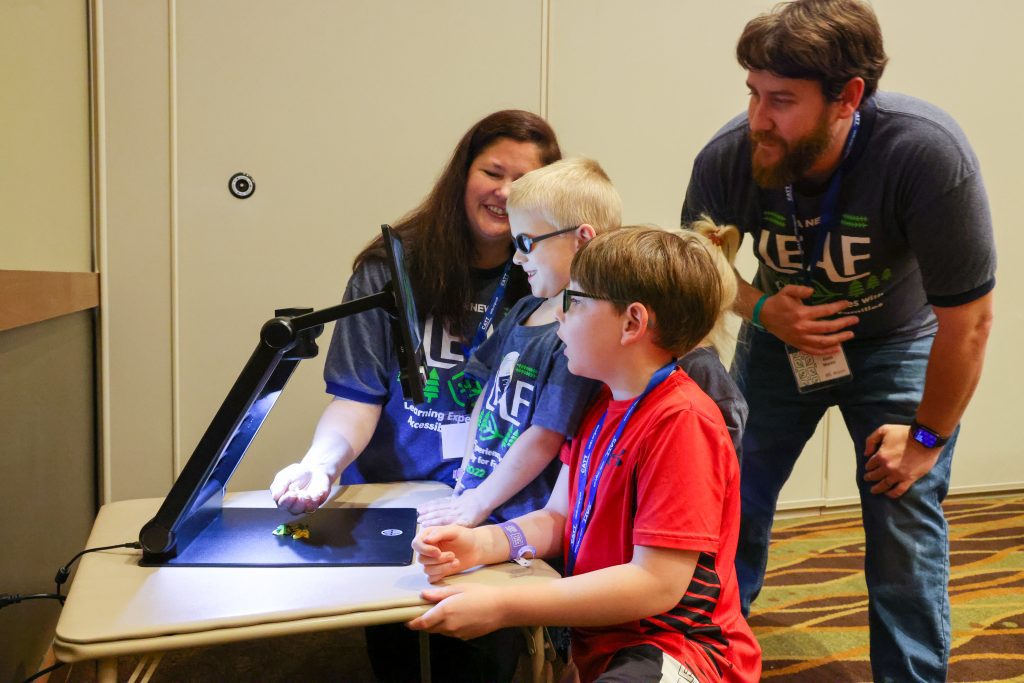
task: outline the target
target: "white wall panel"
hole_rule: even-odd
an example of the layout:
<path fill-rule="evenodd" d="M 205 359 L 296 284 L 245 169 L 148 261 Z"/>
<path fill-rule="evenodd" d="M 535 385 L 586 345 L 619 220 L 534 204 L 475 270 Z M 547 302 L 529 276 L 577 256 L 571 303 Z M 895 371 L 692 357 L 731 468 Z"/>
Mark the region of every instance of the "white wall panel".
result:
<path fill-rule="evenodd" d="M 140 263 L 111 265 L 111 315 L 133 310 L 127 303 L 135 279 L 151 304 L 135 330 L 117 327 L 108 372 L 112 377 L 135 373 L 135 386 L 175 400 L 175 411 L 118 405 L 110 420 L 140 434 L 147 418 L 156 426 L 153 453 L 136 449 L 124 456 L 164 472 L 182 465 L 254 345 L 259 326 L 277 306 L 325 306 L 338 302 L 352 257 L 382 222 L 394 220 L 424 196 L 464 128 L 489 111 L 510 106 L 546 111 L 568 155 L 591 155 L 604 165 L 624 197 L 626 221 L 676 224 L 693 157 L 720 125 L 746 105 L 743 75 L 732 54 L 744 22 L 773 3 L 749 0 L 711 5 L 693 0 L 556 0 L 519 3 L 445 1 L 424 3 L 222 1 L 172 0 L 165 6 L 106 1 L 105 17 L 119 31 L 107 77 L 120 76 L 109 119 L 119 127 L 111 150 L 133 142 L 139 149 L 109 162 L 111 207 L 136 207 L 117 221 L 112 250 L 141 243 Z M 953 0 L 876 1 L 892 61 L 882 85 L 933 100 L 957 117 L 978 151 L 989 190 L 1003 263 L 999 276 L 997 320 L 985 376 L 967 416 L 954 469 L 953 490 L 1024 486 L 1024 459 L 1007 426 L 1022 373 L 1012 346 L 1024 323 L 1012 299 L 1023 283 L 1008 258 L 1021 246 L 1011 210 L 1024 145 L 1017 134 L 1021 95 L 1014 86 L 1024 60 L 1014 48 L 1024 6 L 1009 0 L 964 5 Z M 319 359 L 301 366 L 232 484 L 237 487 L 262 487 L 275 469 L 302 455 L 324 402 Z M 839 415 L 830 413 L 828 430 L 819 428 L 782 497 L 785 507 L 847 501 L 856 492 L 851 476 L 853 451 Z M 230 198 L 226 184 L 233 171 L 250 172 L 258 186 L 252 199 Z M 133 333 L 152 356 L 149 369 L 117 342 Z M 178 441 L 175 463 L 152 462 L 166 457 L 164 419 L 172 421 Z M 149 483 L 114 492 L 163 494 Z M 170 9 L 160 46 L 159 7 Z M 745 252 L 740 268 L 749 273 L 752 258 Z"/>
<path fill-rule="evenodd" d="M 415 206 L 431 187 L 465 129 L 492 110 L 515 107 L 537 111 L 540 104 L 541 3 L 447 2 L 418 3 L 230 1 L 178 0 L 176 24 L 177 238 L 179 465 L 183 464 L 257 341 L 259 326 L 281 306 L 323 307 L 339 303 L 353 256 L 379 229 Z M 233 489 L 266 487 L 276 469 L 302 456 L 325 403 L 321 358 L 302 362 L 232 482 Z M 228 195 L 228 179 L 236 170 L 250 173 L 256 182 L 256 193 L 243 201 Z M 330 326 L 319 343 L 325 353 L 330 337 Z"/>

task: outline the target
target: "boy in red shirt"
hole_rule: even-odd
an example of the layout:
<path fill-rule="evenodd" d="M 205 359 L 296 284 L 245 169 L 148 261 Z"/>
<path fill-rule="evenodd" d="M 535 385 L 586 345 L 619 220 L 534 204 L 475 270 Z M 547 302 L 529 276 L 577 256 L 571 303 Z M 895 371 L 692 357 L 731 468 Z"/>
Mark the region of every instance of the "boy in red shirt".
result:
<path fill-rule="evenodd" d="M 717 246 L 693 232 L 672 233 L 653 228 L 626 228 L 594 237 L 575 256 L 559 322 L 570 372 L 605 383 L 574 439 L 562 450 L 564 465 L 547 507 L 503 524 L 474 528 L 448 526 L 423 529 L 413 543 L 431 583 L 479 564 L 564 554 L 567 577 L 539 587 L 450 586 L 424 591 L 424 598 L 439 603 L 408 626 L 462 637 L 474 637 L 507 625 L 572 625 L 573 658 L 583 680 L 758 681 L 761 667 L 760 649 L 740 612 L 734 561 L 739 522 L 738 464 L 719 409 L 673 362 L 700 342 L 714 326 L 720 309 L 722 281 L 714 259 L 725 258 Z"/>

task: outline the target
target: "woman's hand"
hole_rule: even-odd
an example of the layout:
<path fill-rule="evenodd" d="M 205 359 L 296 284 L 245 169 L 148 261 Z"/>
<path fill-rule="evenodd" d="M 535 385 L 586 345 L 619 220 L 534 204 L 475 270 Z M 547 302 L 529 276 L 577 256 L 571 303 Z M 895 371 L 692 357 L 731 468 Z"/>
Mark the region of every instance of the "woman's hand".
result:
<path fill-rule="evenodd" d="M 312 512 L 319 508 L 328 498 L 331 488 L 331 479 L 325 468 L 303 463 L 295 463 L 278 472 L 270 486 L 271 495 L 279 508 L 293 514 L 299 514 Z"/>

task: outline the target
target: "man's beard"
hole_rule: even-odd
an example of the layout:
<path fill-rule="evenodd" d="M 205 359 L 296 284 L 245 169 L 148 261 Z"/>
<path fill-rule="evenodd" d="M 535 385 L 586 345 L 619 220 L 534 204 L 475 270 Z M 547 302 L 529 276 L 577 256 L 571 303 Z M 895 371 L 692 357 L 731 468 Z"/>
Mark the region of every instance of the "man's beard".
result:
<path fill-rule="evenodd" d="M 791 144 L 775 134 L 766 132 L 756 133 L 750 131 L 752 174 L 757 185 L 766 189 L 780 189 L 801 179 L 830 145 L 832 138 L 827 118 L 823 117 L 809 134 Z M 781 151 L 781 158 L 774 165 L 759 165 L 756 158 L 757 146 L 758 141 L 773 142 Z"/>

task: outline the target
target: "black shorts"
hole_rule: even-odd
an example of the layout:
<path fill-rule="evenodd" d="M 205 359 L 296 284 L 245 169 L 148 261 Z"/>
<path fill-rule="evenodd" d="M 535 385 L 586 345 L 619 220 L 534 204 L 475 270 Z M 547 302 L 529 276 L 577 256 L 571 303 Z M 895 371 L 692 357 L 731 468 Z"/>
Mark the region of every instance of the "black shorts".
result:
<path fill-rule="evenodd" d="M 639 645 L 617 651 L 606 670 L 595 680 L 602 683 L 710 683 L 698 677 L 691 668 L 677 661 L 653 645 Z"/>

